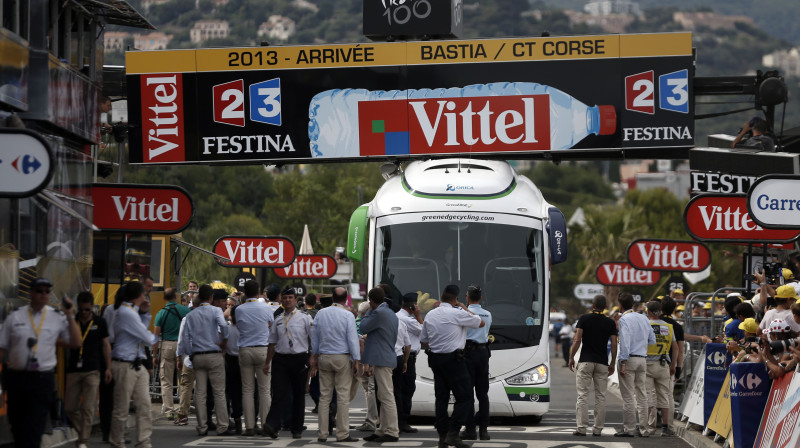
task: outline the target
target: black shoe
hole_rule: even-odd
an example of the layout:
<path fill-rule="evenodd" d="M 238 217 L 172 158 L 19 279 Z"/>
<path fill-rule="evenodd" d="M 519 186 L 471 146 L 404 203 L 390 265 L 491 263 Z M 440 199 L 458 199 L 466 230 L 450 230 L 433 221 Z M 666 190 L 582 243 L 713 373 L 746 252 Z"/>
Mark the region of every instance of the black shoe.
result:
<path fill-rule="evenodd" d="M 336 442 L 357 442 L 360 440 L 351 437 L 351 436 L 346 437 L 348 438 L 336 440 L 338 441 Z"/>
<path fill-rule="evenodd" d="M 262 430 L 262 435 L 264 436 L 268 436 L 273 439 L 277 439 L 278 435 L 274 429 L 269 425 L 268 424 L 264 424 Z"/>
<path fill-rule="evenodd" d="M 481 428 L 479 431 L 479 439 L 483 441 L 487 441 L 490 440 L 490 436 L 489 436 L 487 428 Z"/>
<path fill-rule="evenodd" d="M 470 448 L 470 445 L 466 444 L 462 440 L 459 436 L 459 429 L 452 429 L 454 430 L 449 430 L 445 438 L 444 443 L 457 448 Z"/>
<path fill-rule="evenodd" d="M 237 435 L 241 435 L 242 433 L 242 423 L 241 418 L 238 418 L 234 419 L 234 427 Z"/>
<path fill-rule="evenodd" d="M 282 425 L 281 427 L 281 431 L 290 431 L 291 429 L 289 425 Z"/>
<path fill-rule="evenodd" d="M 580 436 L 585 437 L 587 434 L 583 432 L 581 432 L 577 430 L 576 430 L 571 434 L 574 436 Z"/>
<path fill-rule="evenodd" d="M 419 429 L 415 428 L 414 428 L 407 424 L 404 424 L 399 427 L 400 432 L 407 433 L 417 433 Z"/>
<path fill-rule="evenodd" d="M 223 433 L 217 432 L 217 436 L 232 436 L 237 435 L 237 433 L 235 429 L 231 427 L 228 427 Z"/>
<path fill-rule="evenodd" d="M 318 412 L 318 408 L 316 405 L 311 411 L 312 413 L 317 414 Z"/>
<path fill-rule="evenodd" d="M 293 439 L 301 439 L 302 435 L 301 433 L 293 433 L 292 436 Z"/>
<path fill-rule="evenodd" d="M 460 438 L 463 440 L 477 440 L 478 436 L 474 429 L 471 431 L 465 430 L 460 432 Z"/>
<path fill-rule="evenodd" d="M 635 436 L 631 434 L 624 431 L 621 431 L 614 434 L 614 437 L 626 437 L 631 438 L 635 437 Z"/>
<path fill-rule="evenodd" d="M 395 442 L 399 441 L 399 438 L 397 437 L 386 434 L 385 434 L 374 440 L 377 443 L 391 442 Z"/>
<path fill-rule="evenodd" d="M 363 438 L 364 441 L 372 442 L 378 440 L 381 436 L 378 435 L 374 433 L 370 435 Z"/>
<path fill-rule="evenodd" d="M 216 424 L 210 421 L 207 424 L 208 430 L 211 431 L 215 431 L 216 429 Z"/>
<path fill-rule="evenodd" d="M 198 436 L 203 437 L 208 435 L 208 430 L 202 432 L 198 432 Z M 128 443 L 126 440 L 126 444 Z"/>

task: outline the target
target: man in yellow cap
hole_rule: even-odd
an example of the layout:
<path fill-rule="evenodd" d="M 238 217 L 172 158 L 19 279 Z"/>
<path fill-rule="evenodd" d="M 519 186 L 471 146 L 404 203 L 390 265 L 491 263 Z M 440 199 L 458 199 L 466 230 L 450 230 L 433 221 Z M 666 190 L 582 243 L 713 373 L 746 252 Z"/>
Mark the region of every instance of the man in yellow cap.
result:
<path fill-rule="evenodd" d="M 685 306 L 683 305 L 679 305 L 675 308 L 675 312 L 674 314 L 676 319 L 682 319 L 685 308 Z"/>
<path fill-rule="evenodd" d="M 800 331 L 800 324 L 794 321 L 790 308 L 798 299 L 795 289 L 790 283 L 777 288 L 775 295 L 775 299 L 777 307 L 766 312 L 759 326 L 763 331 L 774 319 L 783 319 L 788 323 L 792 331 L 796 332 Z"/>
<path fill-rule="evenodd" d="M 758 335 L 759 325 L 754 318 L 747 318 L 739 324 L 739 329 L 744 331 L 745 338 L 750 337 L 754 337 Z"/>
<path fill-rule="evenodd" d="M 702 308 L 703 310 L 703 317 L 710 317 L 712 308 L 712 303 L 712 301 L 705 302 Z"/>
<path fill-rule="evenodd" d="M 683 302 L 685 299 L 685 295 L 683 290 L 681 289 L 674 289 L 671 293 L 670 295 L 677 301 L 675 302 Z"/>

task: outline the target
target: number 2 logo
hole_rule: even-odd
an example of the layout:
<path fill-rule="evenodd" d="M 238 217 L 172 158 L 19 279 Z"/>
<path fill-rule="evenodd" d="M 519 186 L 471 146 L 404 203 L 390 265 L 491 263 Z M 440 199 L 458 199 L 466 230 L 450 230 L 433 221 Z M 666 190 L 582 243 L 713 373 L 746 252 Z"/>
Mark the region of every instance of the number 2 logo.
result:
<path fill-rule="evenodd" d="M 654 71 L 650 71 L 628 76 L 625 79 L 625 89 L 626 109 L 633 111 L 649 114 L 655 114 L 654 83 Z"/>
<path fill-rule="evenodd" d="M 213 101 L 214 121 L 220 123 L 241 127 L 245 127 L 245 112 L 244 101 L 243 80 L 241 79 L 213 86 Z"/>

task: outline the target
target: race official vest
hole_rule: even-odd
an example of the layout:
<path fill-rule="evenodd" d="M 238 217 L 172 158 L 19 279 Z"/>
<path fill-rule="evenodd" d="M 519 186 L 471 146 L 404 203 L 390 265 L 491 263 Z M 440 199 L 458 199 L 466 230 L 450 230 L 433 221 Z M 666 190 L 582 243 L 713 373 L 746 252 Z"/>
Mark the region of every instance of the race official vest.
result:
<path fill-rule="evenodd" d="M 669 355 L 674 331 L 672 325 L 662 321 L 651 321 L 650 324 L 655 336 L 656 342 L 652 345 L 648 345 L 647 351 L 647 355 L 650 356 Z"/>

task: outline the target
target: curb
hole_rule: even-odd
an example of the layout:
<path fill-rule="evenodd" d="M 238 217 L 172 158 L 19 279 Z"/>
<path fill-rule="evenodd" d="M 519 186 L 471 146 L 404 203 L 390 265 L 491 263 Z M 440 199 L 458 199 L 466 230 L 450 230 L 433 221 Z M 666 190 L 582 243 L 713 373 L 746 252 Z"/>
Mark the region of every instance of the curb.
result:
<path fill-rule="evenodd" d="M 676 428 L 676 434 L 682 439 L 694 447 L 703 448 L 718 448 L 722 447 L 722 444 L 715 443 L 712 438 L 703 435 L 701 431 L 692 428 L 693 424 L 682 424 Z"/>

